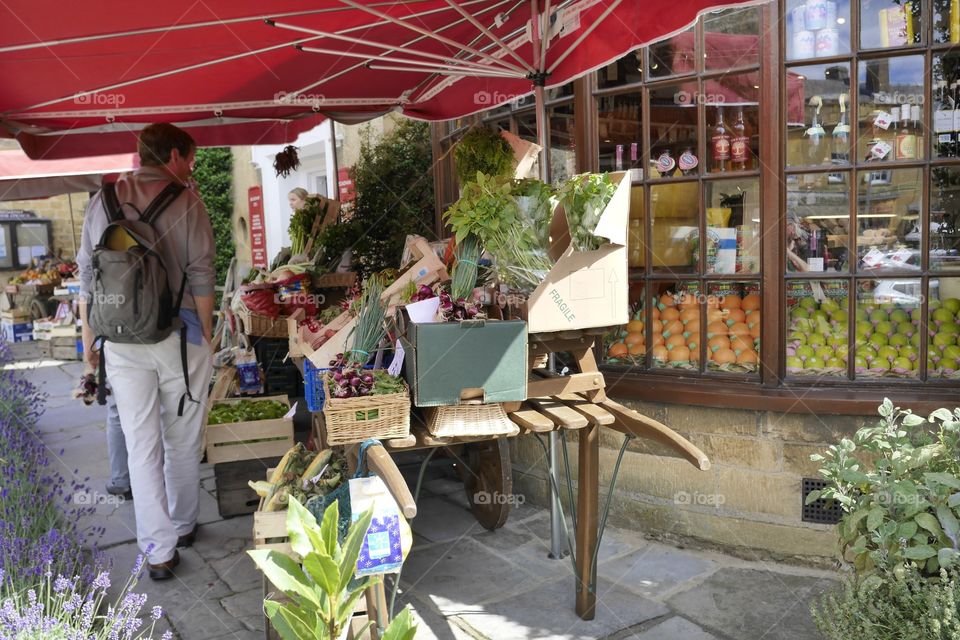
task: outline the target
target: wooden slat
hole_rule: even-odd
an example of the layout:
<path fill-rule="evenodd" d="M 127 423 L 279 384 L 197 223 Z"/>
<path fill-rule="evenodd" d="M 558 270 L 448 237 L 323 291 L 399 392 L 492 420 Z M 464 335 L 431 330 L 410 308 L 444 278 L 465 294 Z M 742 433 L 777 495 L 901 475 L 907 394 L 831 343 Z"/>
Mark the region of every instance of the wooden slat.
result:
<path fill-rule="evenodd" d="M 417 506 L 406 482 L 392 459 L 382 446 L 369 446 L 366 451 L 368 467 L 376 474 L 381 477 L 400 508 L 405 518 L 410 519 L 415 518 L 417 514 Z"/>
<path fill-rule="evenodd" d="M 616 417 L 599 405 L 587 400 L 576 394 L 563 394 L 555 398 L 585 416 L 591 424 L 598 426 L 607 426 L 612 424 L 616 421 Z"/>
<path fill-rule="evenodd" d="M 528 404 L 523 404 L 520 410 L 508 413 L 508 417 L 519 426 L 535 433 L 548 432 L 553 430 L 555 426 L 553 420 L 544 415 Z"/>
<path fill-rule="evenodd" d="M 572 353 L 577 359 L 580 371 L 584 373 L 598 372 L 598 366 L 595 357 L 593 346 L 592 344 L 588 347 Z M 607 399 L 605 389 L 603 387 L 586 393 L 586 397 L 592 402 L 599 402 Z"/>
<path fill-rule="evenodd" d="M 417 444 L 417 439 L 414 434 L 410 434 L 401 438 L 392 438 L 384 441 L 384 446 L 388 449 L 409 449 L 415 447 Z"/>
<path fill-rule="evenodd" d="M 657 441 L 674 449 L 692 464 L 700 470 L 710 470 L 710 463 L 707 457 L 700 449 L 665 425 L 653 419 L 643 415 L 616 402 L 609 399 L 598 404 L 615 417 L 617 421 L 608 427 L 622 433 Z"/>
<path fill-rule="evenodd" d="M 586 427 L 589 423 L 586 417 L 555 399 L 548 397 L 540 398 L 529 398 L 528 402 L 536 408 L 539 412 L 552 420 L 556 426 L 569 429 L 578 429 Z"/>
<path fill-rule="evenodd" d="M 557 396 L 567 394 L 593 391 L 604 388 L 605 383 L 603 374 L 599 372 L 576 373 L 565 376 L 547 377 L 534 377 L 528 383 L 528 397 L 540 397 Z"/>

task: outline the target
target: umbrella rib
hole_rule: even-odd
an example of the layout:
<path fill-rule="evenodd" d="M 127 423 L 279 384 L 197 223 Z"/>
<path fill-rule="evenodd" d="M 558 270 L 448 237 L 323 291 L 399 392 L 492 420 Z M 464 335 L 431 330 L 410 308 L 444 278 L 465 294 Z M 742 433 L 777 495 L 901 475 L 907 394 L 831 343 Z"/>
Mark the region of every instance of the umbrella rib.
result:
<path fill-rule="evenodd" d="M 389 45 L 332 33 L 314 30 L 309 28 L 272 21 L 266 21 L 270 25 L 292 30 L 367 46 L 406 53 L 440 60 L 450 64 L 459 63 L 481 70 L 485 70 L 490 67 L 466 60 L 421 51 L 398 45 Z M 366 57 L 370 59 L 379 59 L 383 54 L 376 55 L 372 54 L 361 54 L 353 53 L 353 57 Z M 304 51 L 322 53 L 327 51 L 313 48 L 303 48 Z M 342 51 L 331 52 L 331 55 L 348 55 Z M 403 62 L 413 62 L 404 58 Z M 426 64 L 419 61 L 415 64 Z"/>
<path fill-rule="evenodd" d="M 548 69 L 546 73 L 552 73 L 602 22 L 621 4 L 622 0 L 614 0 L 611 3 L 598 18 L 598 19 L 588 26 L 578 37 L 559 57 Z"/>
<path fill-rule="evenodd" d="M 432 73 L 440 75 L 468 77 L 489 77 L 515 79 L 523 79 L 525 75 L 512 74 L 508 72 L 486 71 L 476 71 L 467 69 L 445 68 L 435 68 Z M 388 71 L 399 71 L 424 73 L 426 69 L 412 67 L 392 66 L 386 66 L 374 63 L 368 65 L 370 69 Z"/>
<path fill-rule="evenodd" d="M 550 10 L 551 0 L 546 0 L 545 5 L 545 9 L 543 13 L 540 17 L 542 26 L 541 31 L 542 36 L 545 35 L 549 26 Z M 548 37 L 541 37 L 540 48 L 540 66 L 537 71 L 543 72 L 546 68 L 546 61 Z"/>
<path fill-rule="evenodd" d="M 344 4 L 416 32 L 422 35 L 453 47 L 467 51 L 491 62 L 506 67 L 511 71 L 525 73 L 524 69 L 506 61 L 456 41 L 394 17 L 372 8 L 364 6 L 352 0 L 339 0 Z"/>
<path fill-rule="evenodd" d="M 501 76 L 514 78 L 523 76 L 497 68 L 489 67 L 481 67 L 444 65 L 439 63 L 415 60 L 404 58 L 394 58 L 383 55 L 364 54 L 351 52 L 337 51 L 309 47 L 297 46 L 299 50 L 310 53 L 358 58 L 373 62 L 394 62 L 418 66 L 421 73 L 432 71 L 442 72 L 447 71 L 457 71 L 466 74 L 472 73 L 481 74 L 494 74 Z M 369 68 L 375 68 L 369 64 Z"/>
<path fill-rule="evenodd" d="M 144 35 L 161 32 L 177 31 L 255 21 L 262 21 L 271 17 L 270 15 L 257 15 L 185 24 L 181 25 L 153 27 L 86 36 L 80 36 L 33 43 L 15 45 L 0 47 L 0 53 L 5 53 L 31 49 L 49 47 L 108 39 Z M 346 11 L 347 7 L 332 7 L 334 8 L 317 9 L 282 13 L 273 15 L 273 17 L 294 17 Z M 392 0 L 378 3 L 371 6 L 391 6 L 396 3 Z M 478 0 L 466 4 L 475 4 Z"/>
<path fill-rule="evenodd" d="M 479 30 L 504 51 L 516 60 L 530 73 L 535 71 L 533 67 L 502 40 L 490 30 L 482 25 L 478 20 L 453 2 L 452 0 L 445 0 L 447 4 Z"/>

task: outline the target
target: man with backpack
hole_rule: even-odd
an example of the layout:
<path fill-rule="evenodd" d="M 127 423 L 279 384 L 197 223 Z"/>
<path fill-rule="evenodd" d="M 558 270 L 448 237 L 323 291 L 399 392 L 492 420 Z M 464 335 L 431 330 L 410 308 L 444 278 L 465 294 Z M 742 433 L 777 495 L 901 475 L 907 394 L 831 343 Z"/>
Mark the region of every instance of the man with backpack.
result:
<path fill-rule="evenodd" d="M 206 393 L 212 371 L 211 339 L 215 285 L 213 232 L 203 203 L 190 182 L 196 146 L 189 134 L 171 124 L 161 123 L 145 127 L 139 137 L 140 168 L 119 178 L 115 184 L 107 183 L 91 200 L 86 210 L 79 255 L 84 351 L 90 364 L 98 370 L 101 390 L 107 373 L 118 408 L 126 443 L 140 549 L 147 554 L 149 574 L 154 580 L 170 579 L 179 561 L 178 549 L 192 545 L 196 535 L 200 484 L 199 477 Z"/>

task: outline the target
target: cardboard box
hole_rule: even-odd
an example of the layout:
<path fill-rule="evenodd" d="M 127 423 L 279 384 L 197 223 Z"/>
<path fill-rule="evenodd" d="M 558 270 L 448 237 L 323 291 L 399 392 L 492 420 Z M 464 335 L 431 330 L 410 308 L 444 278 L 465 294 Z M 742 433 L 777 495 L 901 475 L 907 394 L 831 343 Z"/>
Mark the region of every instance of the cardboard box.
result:
<path fill-rule="evenodd" d="M 421 407 L 457 405 L 465 401 L 482 399 L 485 404 L 526 400 L 527 393 L 527 379 L 529 372 L 527 360 L 527 326 L 523 321 L 471 320 L 458 322 L 409 324 L 403 341 L 405 376 L 411 389 L 414 404 Z"/>
<path fill-rule="evenodd" d="M 12 323 L 21 323 L 29 321 L 31 318 L 31 314 L 29 309 L 17 308 L 0 311 L 0 320 L 4 321 L 8 321 Z"/>
<path fill-rule="evenodd" d="M 608 240 L 598 250 L 579 252 L 573 250 L 566 217 L 561 205 L 556 208 L 551 225 L 551 236 L 554 240 L 549 255 L 556 263 L 527 301 L 527 320 L 530 334 L 622 325 L 629 321 L 627 262 L 627 238 L 630 208 L 631 182 L 627 172 L 610 173 L 611 179 L 618 183 L 616 192 L 601 215 L 593 234 Z"/>
<path fill-rule="evenodd" d="M 213 464 L 243 460 L 283 456 L 294 444 L 294 431 L 292 419 L 285 416 L 281 418 L 213 425 L 206 424 L 207 462 Z M 290 407 L 287 396 L 271 396 L 253 399 L 254 401 L 277 400 Z M 222 404 L 234 404 L 245 400 L 240 398 L 213 401 L 210 407 Z"/>
<path fill-rule="evenodd" d="M 32 327 L 33 328 L 32 322 L 15 323 L 7 320 L 0 320 L 0 339 L 15 343 L 22 342 L 33 341 Z"/>

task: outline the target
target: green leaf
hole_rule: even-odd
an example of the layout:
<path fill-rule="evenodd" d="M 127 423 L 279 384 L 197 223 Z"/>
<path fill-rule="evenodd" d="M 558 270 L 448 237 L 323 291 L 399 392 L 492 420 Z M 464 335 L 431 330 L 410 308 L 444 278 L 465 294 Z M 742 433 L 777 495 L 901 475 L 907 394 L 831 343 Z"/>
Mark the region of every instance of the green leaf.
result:
<path fill-rule="evenodd" d="M 365 589 L 358 589 L 342 598 L 337 606 L 336 619 L 342 621 L 347 621 L 352 615 L 360 598 L 365 595 Z"/>
<path fill-rule="evenodd" d="M 936 419 L 939 420 L 944 421 L 953 420 L 953 413 L 949 410 L 945 408 L 939 408 L 930 414 L 929 421 L 932 422 Z"/>
<path fill-rule="evenodd" d="M 949 496 L 948 500 L 948 504 L 951 508 L 955 508 L 960 505 L 960 493 L 954 493 Z"/>
<path fill-rule="evenodd" d="M 953 549 L 947 548 L 940 548 L 937 553 L 937 558 L 941 567 L 946 567 L 956 562 L 960 557 L 960 553 Z"/>
<path fill-rule="evenodd" d="M 929 545 L 923 545 L 921 546 L 915 546 L 906 548 L 902 553 L 903 557 L 912 560 L 925 560 L 933 556 L 937 555 L 937 551 Z"/>
<path fill-rule="evenodd" d="M 867 527 L 868 531 L 875 531 L 881 524 L 887 511 L 881 507 L 876 507 L 871 509 L 867 517 Z"/>
<path fill-rule="evenodd" d="M 820 498 L 821 494 L 821 490 L 814 490 L 809 493 L 806 498 L 805 503 L 806 505 L 810 505 Z"/>
<path fill-rule="evenodd" d="M 356 571 L 356 563 L 373 516 L 373 510 L 371 509 L 362 514 L 357 520 L 352 523 L 342 548 L 342 554 L 340 560 L 340 578 L 339 591 L 345 590 Z"/>
<path fill-rule="evenodd" d="M 274 550 L 267 550 L 263 549 L 247 551 L 248 555 L 252 558 L 257 566 L 276 587 L 287 594 L 296 594 L 317 606 L 320 604 L 319 596 L 309 582 L 301 567 L 288 556 Z"/>
<path fill-rule="evenodd" d="M 883 417 L 889 417 L 893 412 L 893 405 L 889 398 L 885 398 L 882 404 L 878 409 L 878 413 Z"/>
<path fill-rule="evenodd" d="M 267 600 L 264 604 L 265 610 L 269 619 L 283 640 L 311 640 L 316 637 L 313 626 L 307 624 L 294 610 L 295 605 L 287 603 L 280 603 Z"/>
<path fill-rule="evenodd" d="M 303 566 L 313 579 L 316 584 L 328 595 L 334 595 L 338 593 L 339 579 L 339 573 L 338 566 L 331 557 L 314 553 L 310 553 L 303 557 Z"/>
<path fill-rule="evenodd" d="M 937 507 L 936 511 L 937 517 L 944 532 L 953 543 L 956 547 L 960 541 L 960 523 L 957 519 L 952 510 L 948 507 L 942 505 Z"/>
<path fill-rule="evenodd" d="M 960 489 L 960 478 L 948 473 L 924 473 L 923 476 L 927 482 L 935 482 L 956 489 Z"/>
<path fill-rule="evenodd" d="M 918 527 L 918 523 L 914 521 L 909 521 L 900 524 L 897 530 L 897 538 L 907 539 L 911 538 L 917 533 Z"/>
<path fill-rule="evenodd" d="M 936 517 L 929 513 L 926 512 L 915 515 L 913 520 L 922 528 L 939 538 L 942 535 L 943 531 Z"/>
<path fill-rule="evenodd" d="M 412 640 L 415 636 L 417 628 L 410 610 L 409 605 L 397 615 L 384 632 L 381 640 Z"/>
<path fill-rule="evenodd" d="M 326 555 L 332 558 L 336 555 L 338 536 L 339 510 L 338 500 L 327 506 L 324 512 L 322 521 L 320 527 L 320 537 L 325 547 Z"/>
<path fill-rule="evenodd" d="M 286 525 L 292 548 L 300 557 L 304 557 L 315 550 L 320 542 L 320 531 L 315 518 L 306 508 L 302 506 L 296 498 L 290 498 L 288 502 Z"/>
<path fill-rule="evenodd" d="M 909 413 L 904 416 L 903 421 L 903 425 L 909 427 L 914 427 L 922 425 L 926 423 L 926 420 L 922 417 L 915 414 Z"/>

